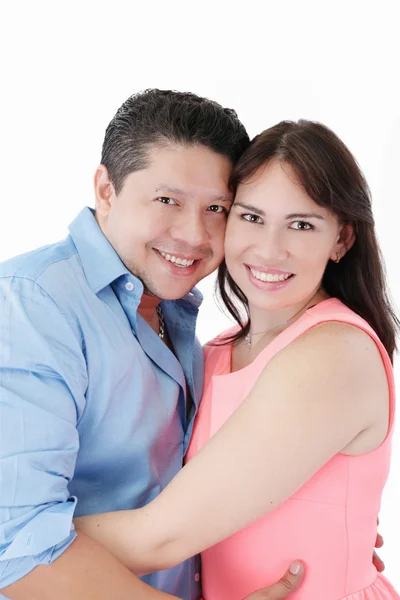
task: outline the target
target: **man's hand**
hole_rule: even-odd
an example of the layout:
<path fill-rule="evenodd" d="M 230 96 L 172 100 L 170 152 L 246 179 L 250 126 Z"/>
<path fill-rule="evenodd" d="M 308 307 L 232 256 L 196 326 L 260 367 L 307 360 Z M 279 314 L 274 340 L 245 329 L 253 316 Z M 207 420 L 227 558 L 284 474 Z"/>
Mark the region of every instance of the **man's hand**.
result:
<path fill-rule="evenodd" d="M 385 567 L 384 563 L 375 551 L 374 550 L 373 557 L 373 563 L 377 570 L 380 573 L 384 571 Z M 379 549 L 383 546 L 384 542 L 382 537 L 378 532 L 376 539 L 375 547 Z M 379 525 L 379 521 L 378 519 L 378 523 Z"/>
<path fill-rule="evenodd" d="M 287 597 L 300 586 L 304 575 L 304 569 L 300 562 L 295 562 L 278 582 L 268 587 L 257 591 L 248 596 L 245 600 L 283 600 Z M 373 554 L 373 563 L 378 571 L 381 572 L 384 570 L 385 566 L 383 562 L 375 551 Z M 384 542 L 382 537 L 378 532 L 376 540 L 375 547 L 379 549 L 383 546 Z"/>
<path fill-rule="evenodd" d="M 300 562 L 295 562 L 278 582 L 266 588 L 257 591 L 248 596 L 245 600 L 283 600 L 299 587 L 302 581 L 304 574 L 304 569 Z M 373 564 L 380 573 L 385 569 L 385 565 L 375 551 L 373 554 Z M 375 547 L 379 549 L 383 546 L 384 542 L 382 537 L 378 532 L 376 539 Z"/>
<path fill-rule="evenodd" d="M 287 597 L 300 586 L 304 575 L 304 569 L 300 562 L 296 561 L 282 577 L 278 582 L 272 585 L 267 588 L 261 589 L 249 595 L 245 600 L 283 600 Z"/>

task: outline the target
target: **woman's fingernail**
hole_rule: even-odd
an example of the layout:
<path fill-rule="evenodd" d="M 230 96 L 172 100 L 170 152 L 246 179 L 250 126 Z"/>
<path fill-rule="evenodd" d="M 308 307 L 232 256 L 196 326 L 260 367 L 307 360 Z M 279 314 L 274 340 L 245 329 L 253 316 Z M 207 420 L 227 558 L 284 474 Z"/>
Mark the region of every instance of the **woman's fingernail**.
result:
<path fill-rule="evenodd" d="M 290 567 L 289 572 L 294 575 L 298 575 L 300 571 L 301 567 L 300 563 L 296 562 L 294 562 Z"/>

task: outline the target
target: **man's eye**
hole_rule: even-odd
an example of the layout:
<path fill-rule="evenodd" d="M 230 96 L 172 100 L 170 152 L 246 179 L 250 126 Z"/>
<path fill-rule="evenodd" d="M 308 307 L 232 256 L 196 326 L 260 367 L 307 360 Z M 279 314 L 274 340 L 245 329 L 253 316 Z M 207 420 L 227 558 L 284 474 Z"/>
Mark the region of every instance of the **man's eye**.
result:
<path fill-rule="evenodd" d="M 209 206 L 207 210 L 208 210 L 215 213 L 223 213 L 228 214 L 228 212 L 226 208 L 222 206 L 218 205 L 212 205 L 210 206 Z"/>
<path fill-rule="evenodd" d="M 297 230 L 310 230 L 314 229 L 314 226 L 311 224 L 307 222 L 303 221 L 296 221 L 292 223 L 291 222 L 290 228 Z"/>
<path fill-rule="evenodd" d="M 167 197 L 159 197 L 157 198 L 161 203 L 170 205 L 171 204 L 176 204 L 176 201 L 174 199 Z"/>

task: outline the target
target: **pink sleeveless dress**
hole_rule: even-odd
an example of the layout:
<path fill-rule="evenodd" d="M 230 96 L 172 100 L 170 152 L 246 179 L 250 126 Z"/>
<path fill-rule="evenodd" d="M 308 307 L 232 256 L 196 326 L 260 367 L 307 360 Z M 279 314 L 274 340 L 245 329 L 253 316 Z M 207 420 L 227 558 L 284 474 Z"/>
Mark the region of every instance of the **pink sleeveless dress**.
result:
<path fill-rule="evenodd" d="M 217 346 L 208 345 L 205 352 L 205 389 L 187 457 L 189 461 L 231 415 L 248 394 L 267 363 L 275 354 L 310 328 L 322 322 L 339 321 L 356 326 L 368 333 L 379 348 L 386 371 L 390 395 L 390 421 L 386 438 L 377 449 L 361 456 L 337 455 L 322 468 L 294 495 L 270 514 L 202 553 L 202 583 L 204 600 L 241 600 L 254 591 L 278 580 L 294 559 L 301 559 L 306 567 L 305 579 L 299 590 L 289 596 L 295 600 L 387 600 L 400 598 L 389 582 L 373 566 L 372 561 L 381 496 L 389 471 L 394 412 L 394 382 L 391 362 L 382 344 L 375 333 L 367 323 L 337 299 L 331 298 L 311 308 L 283 332 L 257 356 L 253 363 L 238 371 L 230 373 L 231 345 Z"/>

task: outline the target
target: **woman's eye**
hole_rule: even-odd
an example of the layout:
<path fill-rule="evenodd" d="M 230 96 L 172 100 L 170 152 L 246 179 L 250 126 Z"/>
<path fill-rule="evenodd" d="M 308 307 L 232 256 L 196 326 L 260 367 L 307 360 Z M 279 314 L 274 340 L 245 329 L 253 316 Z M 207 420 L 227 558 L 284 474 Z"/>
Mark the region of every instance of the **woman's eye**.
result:
<path fill-rule="evenodd" d="M 262 221 L 261 217 L 258 216 L 253 214 L 243 214 L 241 215 L 242 219 L 243 219 L 251 223 L 261 223 Z"/>
<path fill-rule="evenodd" d="M 159 200 L 161 203 L 170 205 L 171 204 L 176 204 L 176 201 L 174 199 L 167 197 L 158 197 L 157 200 Z"/>
<path fill-rule="evenodd" d="M 310 230 L 314 229 L 314 226 L 311 224 L 307 222 L 303 221 L 296 221 L 292 223 L 291 222 L 290 228 L 297 230 Z"/>
<path fill-rule="evenodd" d="M 226 208 L 222 206 L 218 205 L 210 205 L 207 210 L 211 212 L 217 213 L 221 213 L 228 214 L 228 212 Z"/>

